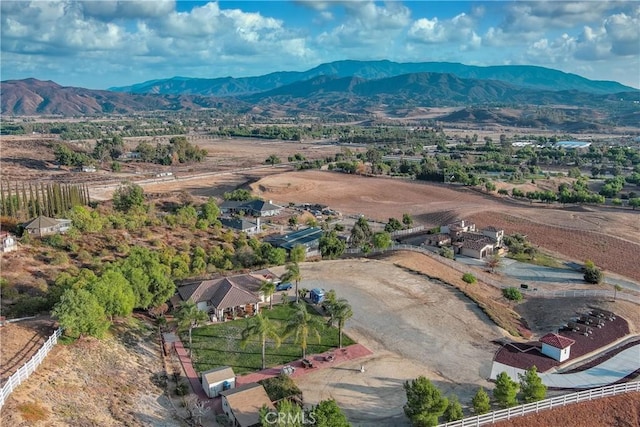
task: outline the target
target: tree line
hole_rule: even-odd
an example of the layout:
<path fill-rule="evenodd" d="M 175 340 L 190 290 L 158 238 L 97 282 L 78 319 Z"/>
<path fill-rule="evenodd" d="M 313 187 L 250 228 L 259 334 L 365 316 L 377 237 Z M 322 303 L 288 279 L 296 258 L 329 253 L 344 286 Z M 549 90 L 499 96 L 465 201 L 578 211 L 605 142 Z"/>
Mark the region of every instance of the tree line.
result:
<path fill-rule="evenodd" d="M 88 188 L 86 184 L 33 183 L 13 183 L 0 181 L 0 215 L 21 221 L 25 221 L 40 215 L 54 217 L 62 215 L 75 206 L 88 205 L 90 201 Z"/>

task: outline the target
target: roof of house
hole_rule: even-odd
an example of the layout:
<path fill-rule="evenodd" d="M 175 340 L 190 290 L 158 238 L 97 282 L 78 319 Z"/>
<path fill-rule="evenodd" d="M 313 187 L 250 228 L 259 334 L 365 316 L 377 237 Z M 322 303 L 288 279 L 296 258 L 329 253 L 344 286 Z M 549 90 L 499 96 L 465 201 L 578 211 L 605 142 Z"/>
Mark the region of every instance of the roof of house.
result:
<path fill-rule="evenodd" d="M 464 248 L 468 248 L 472 250 L 480 250 L 485 248 L 489 246 L 493 247 L 493 242 L 487 239 L 481 239 L 479 240 L 466 240 L 462 242 L 463 249 Z"/>
<path fill-rule="evenodd" d="M 285 235 L 279 236 L 270 240 L 270 243 L 277 247 L 281 247 L 289 250 L 298 245 L 308 245 L 322 237 L 323 231 L 320 227 L 308 227 Z"/>
<path fill-rule="evenodd" d="M 259 303 L 259 298 L 249 290 L 243 287 L 251 284 L 251 291 L 255 286 L 254 282 L 260 282 L 260 279 L 249 277 L 250 278 L 242 277 L 248 275 L 241 275 L 242 276 L 225 277 L 197 282 L 178 287 L 178 292 L 183 301 L 191 300 L 196 303 L 210 301 L 213 306 L 218 309 L 228 308 L 248 304 Z"/>
<path fill-rule="evenodd" d="M 244 219 L 238 218 L 220 218 L 222 225 L 229 228 L 242 231 L 249 230 L 256 227 L 257 223 L 249 221 Z"/>
<path fill-rule="evenodd" d="M 26 229 L 39 229 L 53 227 L 59 225 L 59 220 L 41 215 L 25 224 L 24 227 Z"/>
<path fill-rule="evenodd" d="M 481 229 L 484 231 L 489 231 L 493 232 L 502 231 L 493 226 L 488 226 Z"/>
<path fill-rule="evenodd" d="M 543 343 L 556 348 L 563 349 L 569 347 L 576 342 L 575 340 L 568 338 L 558 334 L 553 333 L 549 333 L 541 337 L 539 341 Z"/>
<path fill-rule="evenodd" d="M 268 396 L 263 386 L 257 383 L 249 383 L 236 388 L 224 391 L 220 393 L 227 401 L 231 409 L 236 420 L 241 427 L 246 427 L 260 423 L 259 411 L 265 405 L 270 409 L 276 410 Z"/>
<path fill-rule="evenodd" d="M 220 206 L 221 209 L 234 209 L 258 211 L 263 212 L 267 211 L 280 210 L 284 208 L 274 204 L 270 201 L 266 201 L 258 199 L 253 200 L 245 201 L 227 201 L 223 202 Z"/>
<path fill-rule="evenodd" d="M 213 384 L 221 382 L 227 380 L 235 378 L 235 374 L 232 368 L 227 366 L 223 366 L 203 372 L 201 377 L 206 378 L 208 384 Z"/>

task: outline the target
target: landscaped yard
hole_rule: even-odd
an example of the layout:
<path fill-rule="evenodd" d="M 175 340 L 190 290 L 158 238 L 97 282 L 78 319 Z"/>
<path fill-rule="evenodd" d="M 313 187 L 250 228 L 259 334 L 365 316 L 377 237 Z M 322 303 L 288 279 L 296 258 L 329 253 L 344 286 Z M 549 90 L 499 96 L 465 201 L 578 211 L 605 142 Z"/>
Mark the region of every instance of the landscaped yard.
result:
<path fill-rule="evenodd" d="M 246 327 L 248 319 L 238 319 L 238 320 L 215 324 L 194 329 L 192 333 L 193 345 L 193 364 L 196 371 L 201 372 L 220 366 L 231 366 L 236 374 L 241 374 L 261 369 L 261 347 L 259 339 L 252 339 L 243 349 L 240 343 L 242 330 Z M 266 366 L 275 366 L 287 363 L 302 358 L 302 351 L 299 345 L 294 343 L 294 336 L 283 338 L 280 347 L 276 348 L 272 340 L 267 340 L 266 357 Z M 320 333 L 322 341 L 319 345 L 314 335 L 310 333 L 307 355 L 322 353 L 338 346 L 338 329 L 334 327 L 324 327 Z M 291 305 L 277 305 L 271 310 L 264 308 L 263 313 L 269 318 L 277 323 L 283 330 L 287 320 L 293 315 L 294 309 Z M 343 333 L 343 345 L 348 346 L 355 342 Z M 184 345 L 188 346 L 188 334 L 184 333 L 182 338 Z M 308 306 L 308 312 L 320 317 L 312 306 Z"/>

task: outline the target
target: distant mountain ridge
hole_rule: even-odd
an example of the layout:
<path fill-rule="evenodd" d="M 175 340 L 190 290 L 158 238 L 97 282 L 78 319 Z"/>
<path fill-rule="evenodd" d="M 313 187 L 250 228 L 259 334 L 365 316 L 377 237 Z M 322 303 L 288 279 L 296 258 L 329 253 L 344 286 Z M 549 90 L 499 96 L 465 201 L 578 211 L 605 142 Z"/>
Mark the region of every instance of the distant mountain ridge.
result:
<path fill-rule="evenodd" d="M 320 76 L 351 77 L 359 77 L 367 80 L 385 78 L 408 74 L 425 73 L 436 73 L 453 74 L 460 78 L 501 81 L 526 88 L 557 91 L 572 90 L 596 94 L 608 94 L 638 90 L 612 81 L 594 81 L 577 75 L 538 66 L 518 65 L 489 66 L 485 67 L 443 62 L 398 63 L 386 60 L 374 61 L 346 60 L 322 64 L 305 72 L 276 72 L 260 76 L 235 78 L 229 77 L 211 79 L 178 77 L 149 81 L 129 86 L 109 88 L 110 91 L 144 94 L 152 93 L 161 94 L 182 94 L 214 96 L 240 96 L 262 92 Z"/>

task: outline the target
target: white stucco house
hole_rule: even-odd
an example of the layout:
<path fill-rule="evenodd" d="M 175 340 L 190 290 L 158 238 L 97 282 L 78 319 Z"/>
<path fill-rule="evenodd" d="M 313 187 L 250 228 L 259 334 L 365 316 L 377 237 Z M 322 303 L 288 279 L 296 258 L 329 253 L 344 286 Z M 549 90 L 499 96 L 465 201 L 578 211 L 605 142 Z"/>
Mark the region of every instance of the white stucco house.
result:
<path fill-rule="evenodd" d="M 220 392 L 235 388 L 235 374 L 232 368 L 227 366 L 223 366 L 203 372 L 201 373 L 202 386 L 208 397 L 213 398 L 219 396 Z"/>
<path fill-rule="evenodd" d="M 14 235 L 4 232 L 0 232 L 0 238 L 1 252 L 5 253 L 17 250 L 17 241 Z"/>
<path fill-rule="evenodd" d="M 560 362 L 567 360 L 570 356 L 570 348 L 575 342 L 575 340 L 553 333 L 549 333 L 540 338 L 540 342 L 542 343 L 542 347 L 541 352 L 546 355 Z"/>

